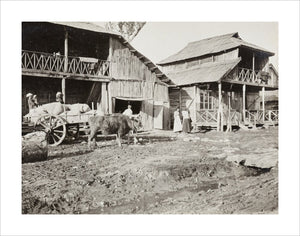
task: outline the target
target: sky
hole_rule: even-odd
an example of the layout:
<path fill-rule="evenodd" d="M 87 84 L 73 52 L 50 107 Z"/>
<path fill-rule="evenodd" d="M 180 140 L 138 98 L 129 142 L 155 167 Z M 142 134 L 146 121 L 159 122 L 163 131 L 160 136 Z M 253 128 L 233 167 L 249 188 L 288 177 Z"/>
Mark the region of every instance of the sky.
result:
<path fill-rule="evenodd" d="M 199 40 L 210 37 L 229 33 L 238 32 L 240 36 L 243 40 L 261 47 L 275 53 L 275 56 L 270 57 L 270 61 L 278 70 L 278 24 L 275 22 L 255 22 L 251 23 L 245 22 L 211 22 L 213 23 L 205 22 L 147 22 L 143 28 L 131 43 L 131 45 L 155 63 L 156 63 L 179 51 L 190 42 Z"/>

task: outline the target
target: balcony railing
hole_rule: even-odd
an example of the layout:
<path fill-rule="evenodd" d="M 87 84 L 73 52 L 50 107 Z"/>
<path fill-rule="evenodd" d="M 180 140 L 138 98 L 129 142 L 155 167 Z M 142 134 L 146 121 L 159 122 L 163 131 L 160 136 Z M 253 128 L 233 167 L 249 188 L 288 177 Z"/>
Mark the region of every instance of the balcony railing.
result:
<path fill-rule="evenodd" d="M 255 84 L 264 85 L 270 85 L 270 74 L 264 71 L 258 71 L 256 70 L 254 71 L 250 69 L 238 67 L 237 70 L 237 75 L 234 79 L 238 81 Z"/>
<path fill-rule="evenodd" d="M 68 62 L 65 69 L 65 57 L 61 55 L 45 53 L 41 52 L 37 52 L 22 50 L 22 69 L 35 72 L 44 72 L 66 74 L 86 76 L 90 75 L 93 76 L 110 76 L 110 62 L 108 61 L 92 58 L 76 57 L 68 56 Z"/>

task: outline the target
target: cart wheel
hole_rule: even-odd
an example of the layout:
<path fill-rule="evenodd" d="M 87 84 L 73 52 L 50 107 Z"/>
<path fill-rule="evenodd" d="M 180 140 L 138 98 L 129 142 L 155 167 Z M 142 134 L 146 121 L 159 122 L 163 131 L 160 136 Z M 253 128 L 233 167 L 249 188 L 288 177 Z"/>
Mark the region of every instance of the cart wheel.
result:
<path fill-rule="evenodd" d="M 58 116 L 52 115 L 43 115 L 36 121 L 35 126 L 35 127 L 39 127 L 43 129 L 42 130 L 48 134 L 48 142 L 49 146 L 57 146 L 62 143 L 65 138 L 66 134 L 67 131 L 65 121 L 64 123 L 63 119 Z"/>
<path fill-rule="evenodd" d="M 67 132 L 68 136 L 75 138 L 78 138 L 79 132 L 79 124 L 74 124 L 76 125 L 69 124 L 71 125 L 67 125 Z"/>

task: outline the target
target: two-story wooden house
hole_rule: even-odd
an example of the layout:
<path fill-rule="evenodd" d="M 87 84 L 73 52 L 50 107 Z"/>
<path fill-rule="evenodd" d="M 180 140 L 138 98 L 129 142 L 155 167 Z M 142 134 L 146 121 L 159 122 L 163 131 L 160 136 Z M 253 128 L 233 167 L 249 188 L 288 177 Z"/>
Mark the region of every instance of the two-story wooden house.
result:
<path fill-rule="evenodd" d="M 193 123 L 199 126 L 206 126 L 217 127 L 218 130 L 222 130 L 226 125 L 253 125 L 270 123 L 273 124 L 278 121 L 278 110 L 265 110 L 264 94 L 266 90 L 278 90 L 278 75 L 275 69 L 269 67 L 269 57 L 275 54 L 260 47 L 244 41 L 240 37 L 237 33 L 232 33 L 189 43 L 185 48 L 158 63 L 162 67 L 162 71 L 166 74 L 171 81 L 169 89 L 170 103 L 170 116 L 172 121 L 174 110 L 178 107 L 181 109 L 189 109 Z"/>
<path fill-rule="evenodd" d="M 106 30 L 98 25 L 85 22 L 22 22 L 22 110 L 23 115 L 27 113 L 26 93 L 30 92 L 37 95 L 40 104 L 48 103 L 55 101 L 55 95 L 57 91 L 63 91 L 65 103 L 87 103 L 91 108 L 100 109 L 107 114 L 125 111 L 129 102 L 132 106 L 134 114 L 140 113 L 145 130 L 156 128 L 161 129 L 169 127 L 169 98 L 168 94 L 167 78 L 154 63 L 136 50 L 120 35 Z"/>

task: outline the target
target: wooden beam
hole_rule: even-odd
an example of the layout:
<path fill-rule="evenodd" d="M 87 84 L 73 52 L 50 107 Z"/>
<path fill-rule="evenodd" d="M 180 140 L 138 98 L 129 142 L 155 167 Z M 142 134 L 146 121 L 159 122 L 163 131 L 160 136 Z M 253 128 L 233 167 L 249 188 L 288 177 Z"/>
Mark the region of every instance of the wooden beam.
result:
<path fill-rule="evenodd" d="M 253 51 L 252 60 L 252 70 L 253 72 L 252 77 L 253 82 L 255 78 L 255 54 Z"/>
<path fill-rule="evenodd" d="M 65 104 L 66 102 L 66 88 L 65 84 L 66 84 L 65 82 L 65 78 L 62 78 L 61 85 L 61 90 L 63 94 L 63 100 Z"/>
<path fill-rule="evenodd" d="M 243 112 L 243 121 L 245 124 L 246 116 L 246 104 L 245 106 L 246 100 L 246 85 L 244 84 L 242 88 L 243 94 L 242 106 Z"/>
<path fill-rule="evenodd" d="M 111 88 L 111 83 L 108 83 L 107 88 L 108 92 L 107 90 L 108 94 L 108 113 L 111 114 L 112 114 L 112 103 Z"/>
<path fill-rule="evenodd" d="M 106 83 L 102 83 L 101 86 L 101 106 L 102 110 L 104 113 L 105 114 L 109 113 L 108 112 L 107 99 L 107 85 Z"/>
<path fill-rule="evenodd" d="M 181 103 L 182 99 L 181 92 L 181 86 L 179 89 L 179 109 L 181 112 Z"/>
<path fill-rule="evenodd" d="M 262 87 L 262 103 L 263 117 L 263 123 L 265 120 L 265 87 Z"/>
<path fill-rule="evenodd" d="M 148 70 L 152 71 L 158 69 L 157 67 L 148 68 L 150 69 Z"/>
<path fill-rule="evenodd" d="M 221 131 L 221 123 L 220 121 L 221 117 L 222 105 L 222 85 L 220 81 L 218 84 L 218 107 L 217 122 L 217 131 Z"/>
<path fill-rule="evenodd" d="M 195 124 L 197 120 L 197 110 L 196 112 L 197 108 L 197 95 L 198 97 L 197 91 L 197 87 L 195 84 L 194 89 L 194 102 L 193 100 L 194 104 L 194 115 L 193 120 Z"/>
<path fill-rule="evenodd" d="M 142 62 L 147 65 L 148 64 L 153 63 L 150 61 L 144 61 L 146 62 Z"/>
<path fill-rule="evenodd" d="M 110 62 L 112 62 L 113 54 L 113 39 L 110 35 L 109 40 L 109 51 L 108 60 L 110 63 L 109 76 L 113 76 L 113 63 Z"/>
<path fill-rule="evenodd" d="M 64 48 L 64 73 L 67 73 L 68 71 L 68 31 L 65 31 Z M 62 81 L 62 90 L 63 96 L 63 100 L 66 104 L 66 93 L 65 78 L 63 78 Z"/>

